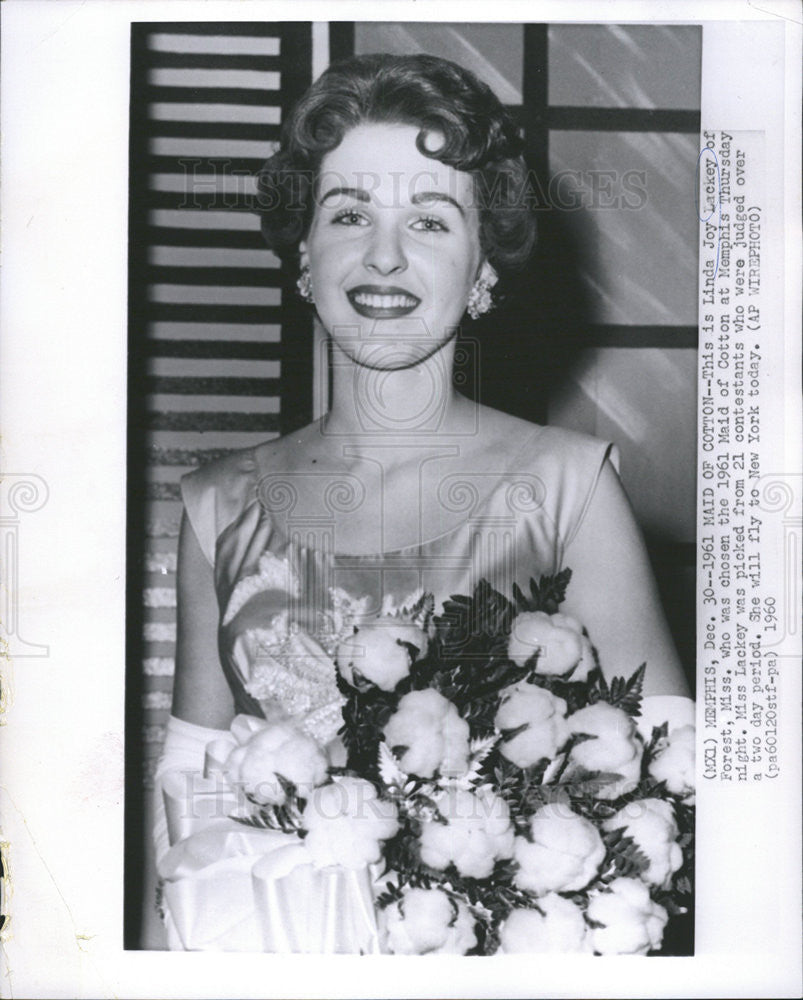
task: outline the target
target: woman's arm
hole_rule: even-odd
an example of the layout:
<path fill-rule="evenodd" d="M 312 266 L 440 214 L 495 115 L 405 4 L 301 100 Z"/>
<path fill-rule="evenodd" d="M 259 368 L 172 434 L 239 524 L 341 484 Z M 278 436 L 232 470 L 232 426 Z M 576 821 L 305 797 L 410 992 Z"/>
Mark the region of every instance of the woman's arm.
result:
<path fill-rule="evenodd" d="M 564 609 L 577 617 L 587 627 L 592 643 L 597 647 L 605 676 L 629 676 L 643 661 L 647 663 L 643 694 L 689 695 L 689 690 L 662 608 L 642 536 L 636 523 L 630 503 L 610 462 L 605 461 L 592 499 L 577 533 L 567 547 L 563 561 L 573 572 Z"/>
<path fill-rule="evenodd" d="M 213 570 L 203 553 L 193 528 L 185 512 L 182 519 L 179 541 L 177 571 L 177 624 L 175 673 L 172 714 L 184 721 L 215 729 L 227 729 L 234 716 L 234 701 L 220 663 L 218 651 L 219 608 L 213 582 Z"/>
<path fill-rule="evenodd" d="M 157 882 L 156 861 L 170 848 L 160 774 L 173 770 L 190 771 L 203 769 L 204 733 L 210 738 L 220 735 L 216 730 L 227 729 L 234 715 L 233 699 L 222 670 L 217 650 L 218 606 L 213 583 L 213 571 L 202 551 L 192 525 L 185 514 L 182 519 L 178 548 L 176 665 L 174 683 L 172 716 L 204 729 L 194 730 L 186 726 L 195 739 L 177 739 L 175 718 L 170 720 L 152 795 L 149 799 L 145 816 L 146 844 L 145 848 L 144 901 L 141 946 L 146 949 L 163 949 L 168 947 L 164 924 L 158 916 L 155 903 Z"/>

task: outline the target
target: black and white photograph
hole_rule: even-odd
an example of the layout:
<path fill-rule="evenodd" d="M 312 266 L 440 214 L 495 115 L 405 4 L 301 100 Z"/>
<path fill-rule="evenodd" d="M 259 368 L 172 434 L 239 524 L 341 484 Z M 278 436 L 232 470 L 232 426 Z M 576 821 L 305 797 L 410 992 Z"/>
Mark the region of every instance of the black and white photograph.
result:
<path fill-rule="evenodd" d="M 131 508 L 144 491 L 142 588 L 130 577 L 129 615 L 142 608 L 144 722 L 154 767 L 157 892 L 170 947 L 461 954 L 551 950 L 660 954 L 668 925 L 676 948 L 691 950 L 693 855 L 693 569 L 695 530 L 697 210 L 692 196 L 698 155 L 701 43 L 700 27 L 414 23 L 201 23 L 133 25 L 132 67 L 130 372 L 132 431 L 144 430 L 129 470 Z M 345 929 L 367 903 L 350 885 L 359 875 L 378 912 L 363 929 Z M 297 856 L 292 872 L 262 877 L 268 853 Z M 677 640 L 666 621 L 653 561 L 676 617 Z M 313 80 L 313 49 L 328 42 L 329 66 Z M 385 805 L 380 826 L 361 796 L 377 792 Z M 622 916 L 596 929 L 594 911 L 610 907 Z M 214 765 L 203 760 L 211 743 L 223 740 Z M 252 880 L 266 891 L 268 903 L 252 899 Z"/>
<path fill-rule="evenodd" d="M 3 674 L 2 955 L 9 996 L 641 996 L 795 996 L 800 989 L 799 474 L 799 187 L 799 24 L 737 4 L 624 4 L 501 4 L 498 10 L 418 4 L 315 4 L 10 2 L 3 35 L 4 211 L 13 204 L 4 245 L 4 425 L 32 430 L 27 452 L 10 439 L 4 457 L 7 672 Z M 45 67 L 26 100 L 46 124 L 26 122 L 25 59 Z M 33 968 L 36 946 L 61 969 Z M 773 90 L 775 110 L 755 96 Z"/>

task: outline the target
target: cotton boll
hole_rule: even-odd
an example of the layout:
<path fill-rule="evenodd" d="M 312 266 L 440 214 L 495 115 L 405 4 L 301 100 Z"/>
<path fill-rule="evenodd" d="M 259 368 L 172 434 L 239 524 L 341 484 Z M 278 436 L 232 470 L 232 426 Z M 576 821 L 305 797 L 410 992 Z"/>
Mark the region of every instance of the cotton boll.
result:
<path fill-rule="evenodd" d="M 596 876 L 607 851 L 597 829 L 590 821 L 575 813 L 565 804 L 555 803 L 540 807 L 530 820 L 531 841 L 523 837 L 515 837 L 514 856 L 520 866 L 513 879 L 519 887 L 539 895 L 554 892 L 576 891 L 585 888 Z"/>
<path fill-rule="evenodd" d="M 314 741 L 290 722 L 269 723 L 253 732 L 244 744 L 231 752 L 224 766 L 224 771 L 232 783 L 239 785 L 260 804 L 283 805 L 287 796 L 278 776 L 294 783 L 302 794 L 306 794 L 326 779 L 328 763 L 325 755 Z"/>
<path fill-rule="evenodd" d="M 569 624 L 569 616 L 562 616 L 564 620 L 555 622 L 556 616 L 540 612 L 523 612 L 516 617 L 512 623 L 507 652 L 509 658 L 521 667 L 537 652 L 536 672 L 543 675 L 562 676 L 578 663 L 582 655 L 581 635 L 575 628 L 576 623 L 573 618 Z"/>
<path fill-rule="evenodd" d="M 569 900 L 555 893 L 549 893 L 538 900 L 539 910 L 523 908 L 514 909 L 500 927 L 500 950 L 505 953 L 568 953 L 589 952 L 591 948 L 587 926 L 580 908 Z"/>
<path fill-rule="evenodd" d="M 565 718 L 567 703 L 545 689 L 532 684 L 521 683 L 508 688 L 504 691 L 495 719 L 495 727 L 502 731 L 516 729 L 525 724 L 527 728 L 513 738 L 502 742 L 499 749 L 502 755 L 521 768 L 529 767 L 544 758 L 553 758 L 556 752 L 567 740 L 570 734 Z"/>
<path fill-rule="evenodd" d="M 601 892 L 590 900 L 587 911 L 588 920 L 604 925 L 592 930 L 591 935 L 594 950 L 601 954 L 645 954 L 660 947 L 668 917 L 666 910 L 651 899 L 646 885 L 637 879 L 617 878 L 610 883 L 608 890 Z"/>
<path fill-rule="evenodd" d="M 443 775 L 460 775 L 466 770 L 469 751 L 469 725 L 459 715 L 454 705 L 432 688 L 408 693 L 400 699 L 397 709 L 383 728 L 385 740 L 390 747 L 403 746 L 407 748 L 401 756 L 400 765 L 406 773 L 432 779 L 437 770 Z"/>
<path fill-rule="evenodd" d="M 474 878 L 485 878 L 490 875 L 497 860 L 512 857 L 514 834 L 507 804 L 488 788 L 472 792 L 451 788 L 437 803 L 438 813 L 448 822 L 433 820 L 423 824 L 420 839 L 421 857 L 425 864 L 438 870 L 444 870 L 453 862 L 462 875 Z"/>
<path fill-rule="evenodd" d="M 670 731 L 664 747 L 658 750 L 648 767 L 648 772 L 656 781 L 664 782 L 668 791 L 679 796 L 688 797 L 694 794 L 695 788 L 695 725 L 685 725 Z"/>
<path fill-rule="evenodd" d="M 440 889 L 411 888 L 405 891 L 400 901 L 392 904 L 380 912 L 380 925 L 382 929 L 385 949 L 392 954 L 464 954 L 476 944 L 475 921 L 467 907 L 462 901 L 453 899 Z"/>
<path fill-rule="evenodd" d="M 316 866 L 341 865 L 348 868 L 357 869 L 379 861 L 381 854 L 381 842 L 393 836 L 398 830 L 398 812 L 394 803 L 379 798 L 375 787 L 367 780 L 346 776 L 318 788 L 311 795 L 302 814 L 302 826 L 307 832 L 305 844 Z"/>
<path fill-rule="evenodd" d="M 355 628 L 354 633 L 340 642 L 336 656 L 336 665 L 344 679 L 350 684 L 355 684 L 355 672 L 384 691 L 392 691 L 409 673 L 414 658 L 418 659 L 425 655 L 428 643 L 427 635 L 414 624 L 391 616 L 383 616 Z M 416 651 L 412 657 L 410 650 L 411 646 Z"/>
<path fill-rule="evenodd" d="M 649 867 L 639 876 L 648 884 L 668 888 L 673 875 L 681 866 L 683 861 L 682 852 L 677 842 L 678 832 L 671 803 L 654 797 L 629 803 L 604 822 L 603 827 L 607 832 L 623 828 L 626 835 L 633 839 L 636 845 L 649 860 Z"/>
<path fill-rule="evenodd" d="M 602 785 L 595 791 L 595 797 L 604 800 L 612 800 L 632 790 L 640 780 L 643 747 L 638 737 L 634 721 L 627 713 L 604 702 L 597 702 L 570 715 L 567 720 L 571 733 L 584 734 L 593 737 L 574 746 L 570 755 L 570 763 L 587 771 L 620 774 L 621 780 Z"/>

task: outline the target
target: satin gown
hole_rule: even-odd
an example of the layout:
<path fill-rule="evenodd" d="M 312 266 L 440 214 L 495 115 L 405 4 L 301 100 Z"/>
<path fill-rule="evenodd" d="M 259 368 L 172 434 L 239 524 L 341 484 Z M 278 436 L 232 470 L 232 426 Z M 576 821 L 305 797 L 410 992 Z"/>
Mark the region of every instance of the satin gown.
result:
<path fill-rule="evenodd" d="M 289 475 L 268 465 L 271 443 L 233 453 L 183 477 L 182 494 L 187 516 L 213 572 L 219 607 L 219 655 L 238 712 L 260 717 L 290 716 L 323 746 L 331 742 L 341 724 L 339 693 L 335 684 L 333 655 L 338 642 L 360 618 L 409 606 L 423 590 L 434 594 L 436 611 L 451 594 L 470 594 L 481 578 L 509 597 L 514 580 L 525 590 L 530 578 L 562 569 L 572 541 L 594 501 L 595 488 L 612 445 L 565 429 L 530 425 L 503 473 L 450 475 L 441 482 L 436 499 L 452 516 L 452 528 L 424 543 L 378 554 L 348 554 L 337 547 L 338 517 L 358 509 L 364 498 L 361 485 L 354 477 L 306 472 Z M 250 909 L 247 874 L 263 849 L 258 839 L 241 833 L 220 850 L 233 858 L 234 873 L 226 884 L 223 861 L 208 844 L 199 863 L 174 865 L 166 899 L 178 920 L 193 924 L 192 906 L 215 910 L 214 892 L 240 894 L 235 914 L 230 899 L 220 903 L 222 923 L 201 935 L 182 931 L 182 947 L 249 949 L 267 946 Z M 208 881 L 199 895 L 197 882 L 204 880 L 203 861 L 217 866 L 219 885 Z"/>

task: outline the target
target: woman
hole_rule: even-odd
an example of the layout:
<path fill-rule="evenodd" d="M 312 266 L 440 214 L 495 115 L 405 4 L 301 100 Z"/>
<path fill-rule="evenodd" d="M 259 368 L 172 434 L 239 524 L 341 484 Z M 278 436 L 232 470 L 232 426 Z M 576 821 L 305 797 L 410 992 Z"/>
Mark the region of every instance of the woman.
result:
<path fill-rule="evenodd" d="M 274 251 L 298 256 L 300 293 L 315 309 L 332 342 L 331 408 L 324 418 L 284 438 L 233 454 L 184 478 L 185 511 L 179 545 L 177 658 L 173 710 L 160 775 L 203 766 L 204 748 L 240 714 L 291 716 L 336 760 L 340 701 L 328 657 L 314 656 L 334 635 L 331 622 L 400 608 L 423 589 L 434 594 L 436 609 L 449 594 L 470 592 L 481 578 L 507 594 L 513 585 L 569 565 L 573 573 L 564 609 L 583 621 L 606 669 L 628 674 L 646 660 L 645 694 L 683 697 L 686 686 L 660 607 L 641 538 L 611 460 L 611 445 L 570 431 L 537 426 L 467 400 L 451 384 L 456 335 L 461 322 L 490 310 L 497 276 L 526 263 L 535 237 L 517 126 L 485 85 L 457 65 L 432 57 L 374 55 L 334 65 L 312 87 L 285 124 L 281 149 L 265 166 L 260 177 L 263 232 Z M 216 947 L 241 947 L 243 937 L 221 935 Z M 318 646 L 299 644 L 299 636 L 314 636 Z"/>

